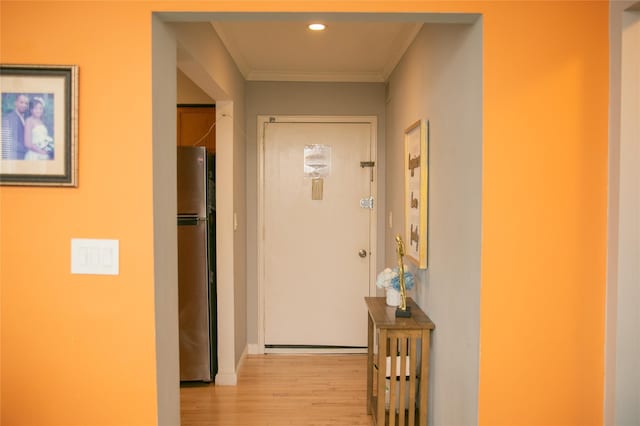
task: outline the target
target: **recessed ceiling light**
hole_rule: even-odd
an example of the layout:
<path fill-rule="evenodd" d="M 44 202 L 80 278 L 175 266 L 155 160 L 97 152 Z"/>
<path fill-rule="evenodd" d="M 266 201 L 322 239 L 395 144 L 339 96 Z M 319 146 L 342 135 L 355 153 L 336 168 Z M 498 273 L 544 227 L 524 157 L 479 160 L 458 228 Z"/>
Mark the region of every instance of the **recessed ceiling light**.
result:
<path fill-rule="evenodd" d="M 321 31 L 325 29 L 327 27 L 323 24 L 319 23 L 313 23 L 309 25 L 308 24 L 308 28 L 311 30 L 316 31 Z"/>

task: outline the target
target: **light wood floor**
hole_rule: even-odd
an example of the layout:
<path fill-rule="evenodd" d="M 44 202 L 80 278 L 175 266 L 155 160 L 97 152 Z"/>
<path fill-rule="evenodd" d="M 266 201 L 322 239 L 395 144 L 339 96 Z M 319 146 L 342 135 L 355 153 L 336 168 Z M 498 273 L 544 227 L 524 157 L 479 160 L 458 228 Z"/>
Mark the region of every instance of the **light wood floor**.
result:
<path fill-rule="evenodd" d="M 366 355 L 250 355 L 245 360 L 239 373 L 238 385 L 234 387 L 208 385 L 181 387 L 181 426 L 281 426 L 287 425 L 304 426 L 346 426 L 371 425 L 371 416 L 366 415 Z"/>

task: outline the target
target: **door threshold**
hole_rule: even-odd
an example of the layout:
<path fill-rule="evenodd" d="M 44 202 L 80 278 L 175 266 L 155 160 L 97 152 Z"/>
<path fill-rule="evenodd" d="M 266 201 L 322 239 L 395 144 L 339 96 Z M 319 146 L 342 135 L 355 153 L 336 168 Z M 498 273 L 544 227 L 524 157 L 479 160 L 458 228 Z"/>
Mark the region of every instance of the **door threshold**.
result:
<path fill-rule="evenodd" d="M 264 350 L 264 354 L 362 354 L 367 353 L 367 347 L 353 346 L 341 346 L 319 345 L 265 345 Z"/>

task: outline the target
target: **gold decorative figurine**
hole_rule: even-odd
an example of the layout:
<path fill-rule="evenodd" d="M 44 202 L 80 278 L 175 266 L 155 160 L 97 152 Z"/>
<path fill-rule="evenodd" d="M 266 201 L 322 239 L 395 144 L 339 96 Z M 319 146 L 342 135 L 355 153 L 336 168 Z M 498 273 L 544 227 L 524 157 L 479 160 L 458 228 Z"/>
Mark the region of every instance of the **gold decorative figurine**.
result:
<path fill-rule="evenodd" d="M 401 301 L 399 306 L 397 307 L 395 315 L 397 317 L 410 317 L 411 315 L 410 309 L 406 306 L 406 287 L 405 280 L 404 263 L 403 258 L 405 254 L 404 245 L 402 238 L 399 234 L 396 237 L 398 261 L 398 274 L 401 297 Z"/>

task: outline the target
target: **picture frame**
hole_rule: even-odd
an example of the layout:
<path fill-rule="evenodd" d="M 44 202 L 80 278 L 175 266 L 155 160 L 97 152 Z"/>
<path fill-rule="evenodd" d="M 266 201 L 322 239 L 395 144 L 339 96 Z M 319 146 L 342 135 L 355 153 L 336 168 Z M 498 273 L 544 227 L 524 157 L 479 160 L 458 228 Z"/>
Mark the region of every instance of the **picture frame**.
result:
<path fill-rule="evenodd" d="M 44 186 L 77 187 L 78 163 L 78 67 L 74 65 L 24 65 L 0 64 L 0 185 L 9 186 Z"/>
<path fill-rule="evenodd" d="M 420 269 L 426 269 L 428 264 L 428 170 L 429 122 L 425 120 L 418 120 L 405 129 L 404 136 L 405 154 L 404 158 L 405 184 L 404 206 L 405 214 L 404 230 L 405 252 L 406 257 Z"/>

